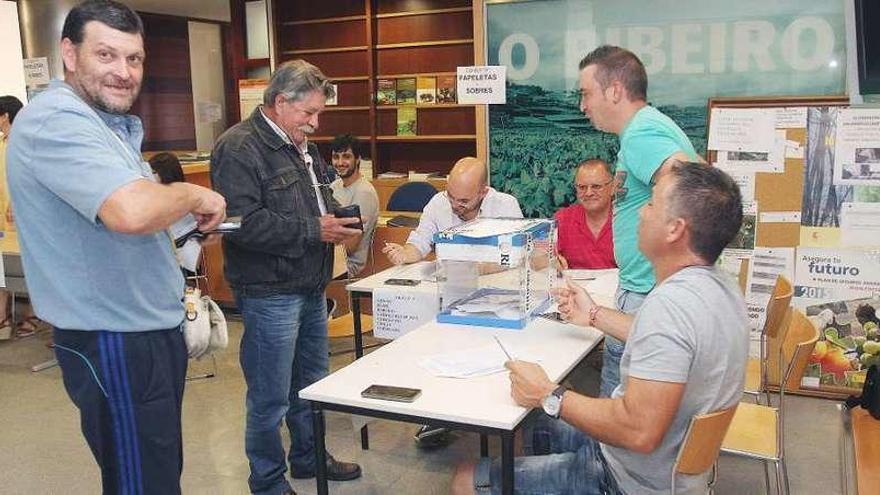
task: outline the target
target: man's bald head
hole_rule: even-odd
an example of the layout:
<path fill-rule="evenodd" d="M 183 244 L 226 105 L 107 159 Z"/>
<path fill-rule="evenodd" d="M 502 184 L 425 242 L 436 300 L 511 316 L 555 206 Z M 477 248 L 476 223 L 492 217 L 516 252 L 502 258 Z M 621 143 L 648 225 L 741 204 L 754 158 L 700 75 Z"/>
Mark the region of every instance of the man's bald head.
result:
<path fill-rule="evenodd" d="M 465 157 L 456 162 L 449 175 L 448 180 L 450 185 L 455 182 L 459 185 L 467 184 L 483 186 L 487 185 L 488 180 L 487 167 L 482 161 L 474 157 Z"/>
<path fill-rule="evenodd" d="M 465 157 L 456 162 L 448 177 L 447 184 L 447 196 L 454 212 L 462 219 L 469 220 L 476 216 L 482 201 L 488 189 L 488 179 L 487 168 L 484 162 L 474 157 Z"/>

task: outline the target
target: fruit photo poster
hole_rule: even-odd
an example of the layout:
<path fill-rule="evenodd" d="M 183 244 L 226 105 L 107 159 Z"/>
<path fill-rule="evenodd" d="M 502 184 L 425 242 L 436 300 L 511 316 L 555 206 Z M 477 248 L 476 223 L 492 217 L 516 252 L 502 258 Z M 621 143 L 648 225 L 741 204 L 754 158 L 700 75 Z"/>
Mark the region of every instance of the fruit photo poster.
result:
<path fill-rule="evenodd" d="M 811 388 L 832 387 L 862 388 L 868 367 L 872 364 L 880 364 L 880 317 L 880 252 L 876 251 L 812 248 L 799 248 L 797 252 L 794 301 L 818 327 L 820 336 L 804 375 L 802 386 Z"/>

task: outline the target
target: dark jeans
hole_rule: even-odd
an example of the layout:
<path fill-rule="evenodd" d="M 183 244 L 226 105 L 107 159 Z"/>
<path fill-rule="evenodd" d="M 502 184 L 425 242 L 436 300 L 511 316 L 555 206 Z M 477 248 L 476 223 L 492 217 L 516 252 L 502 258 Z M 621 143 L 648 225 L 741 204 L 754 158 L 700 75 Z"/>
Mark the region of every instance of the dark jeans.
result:
<path fill-rule="evenodd" d="M 62 372 L 65 389 L 73 402 L 80 411 L 82 432 L 101 470 L 104 494 L 179 494 L 183 459 L 181 432 L 181 410 L 187 364 L 187 351 L 180 328 L 140 332 L 120 332 L 63 330 L 55 328 L 54 333 L 55 354 Z"/>
<path fill-rule="evenodd" d="M 250 466 L 249 487 L 254 494 L 280 495 L 291 487 L 285 477 L 286 468 L 284 448 L 280 432 L 281 420 L 285 419 L 290 433 L 291 445 L 288 460 L 291 469 L 299 473 L 313 473 L 315 468 L 314 439 L 311 411 L 308 402 L 298 397 L 298 391 L 322 378 L 328 373 L 328 353 L 326 300 L 322 291 L 306 295 L 291 294 L 254 297 L 236 296 L 236 301 L 242 315 L 245 328 L 241 343 L 240 361 L 247 385 L 245 447 Z"/>
<path fill-rule="evenodd" d="M 604 339 L 603 350 L 603 364 L 601 372 L 600 397 L 611 397 L 614 390 L 620 383 L 620 362 L 625 349 L 625 343 L 607 334 Z M 648 295 L 631 291 L 618 287 L 615 296 L 616 309 L 627 314 L 635 314 L 638 310 Z"/>

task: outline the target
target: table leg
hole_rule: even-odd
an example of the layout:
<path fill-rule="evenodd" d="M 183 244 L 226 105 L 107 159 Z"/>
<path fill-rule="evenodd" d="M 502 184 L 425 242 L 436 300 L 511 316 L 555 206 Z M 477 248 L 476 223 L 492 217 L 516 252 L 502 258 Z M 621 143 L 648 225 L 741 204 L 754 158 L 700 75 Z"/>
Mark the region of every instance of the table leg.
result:
<path fill-rule="evenodd" d="M 513 431 L 501 433 L 502 447 L 502 494 L 507 495 L 514 495 L 514 440 Z"/>
<path fill-rule="evenodd" d="M 489 456 L 488 445 L 488 435 L 480 433 L 480 453 L 481 457 L 485 458 Z"/>
<path fill-rule="evenodd" d="M 313 429 L 316 464 L 316 482 L 318 495 L 329 495 L 326 467 L 325 432 L 325 427 L 323 411 L 320 406 L 312 403 L 312 413 Z"/>
<path fill-rule="evenodd" d="M 363 340 L 360 301 L 360 295 L 356 293 L 352 293 L 352 309 L 354 329 L 355 351 L 356 359 L 363 357 Z"/>

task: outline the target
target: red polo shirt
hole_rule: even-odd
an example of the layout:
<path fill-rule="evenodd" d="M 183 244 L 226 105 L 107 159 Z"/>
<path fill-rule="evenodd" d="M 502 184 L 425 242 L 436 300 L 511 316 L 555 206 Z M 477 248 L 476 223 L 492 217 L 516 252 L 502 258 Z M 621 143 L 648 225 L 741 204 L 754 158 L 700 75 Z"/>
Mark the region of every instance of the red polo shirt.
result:
<path fill-rule="evenodd" d="M 611 214 L 610 210 L 607 220 L 599 233 L 598 238 L 593 235 L 586 222 L 586 212 L 582 205 L 576 203 L 558 211 L 555 215 L 558 225 L 558 251 L 567 261 L 570 269 L 600 269 L 617 267 L 614 256 Z"/>

